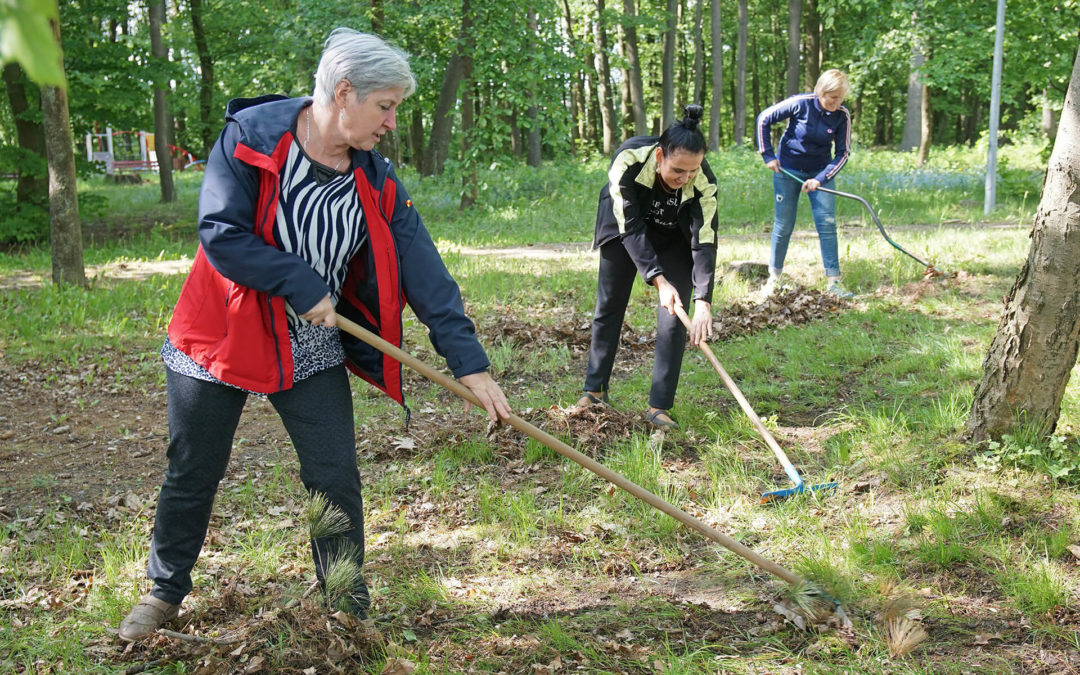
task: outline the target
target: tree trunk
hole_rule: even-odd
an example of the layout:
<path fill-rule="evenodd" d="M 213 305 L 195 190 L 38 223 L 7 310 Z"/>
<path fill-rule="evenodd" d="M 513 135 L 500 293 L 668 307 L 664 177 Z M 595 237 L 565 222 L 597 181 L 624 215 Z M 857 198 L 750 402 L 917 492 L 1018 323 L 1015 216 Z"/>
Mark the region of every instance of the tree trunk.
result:
<path fill-rule="evenodd" d="M 741 147 L 745 139 L 746 131 L 746 94 L 747 56 L 748 10 L 748 0 L 738 0 L 738 33 L 736 55 L 736 84 L 734 130 L 734 143 L 737 147 Z"/>
<path fill-rule="evenodd" d="M 666 28 L 663 39 L 662 81 L 662 104 L 661 129 L 666 129 L 674 120 L 674 94 L 675 86 L 674 71 L 675 45 L 677 38 L 677 17 L 678 7 L 677 0 L 667 0 Z"/>
<path fill-rule="evenodd" d="M 1033 225 L 1029 255 L 1006 301 L 1006 306 L 983 364 L 983 376 L 976 387 L 967 425 L 967 437 L 976 442 L 999 437 L 1022 425 L 1047 435 L 1053 432 L 1058 421 L 1062 398 L 1077 356 L 1080 339 L 1080 52 L 1077 53 L 1054 149 L 1049 162 L 1041 200 Z"/>
<path fill-rule="evenodd" d="M 474 107 L 478 92 L 477 83 L 473 81 L 473 55 L 476 45 L 472 30 L 473 20 L 470 0 L 464 0 L 463 5 L 462 36 L 463 34 L 461 73 L 463 85 L 461 96 L 462 148 L 462 162 L 464 166 L 462 174 L 462 192 L 460 210 L 466 210 L 478 201 L 478 178 L 477 167 L 478 159 L 474 157 L 471 136 L 473 132 L 475 113 Z"/>
<path fill-rule="evenodd" d="M 932 137 L 933 122 L 932 117 L 931 100 L 929 87 L 924 84 L 921 88 L 920 100 L 921 104 L 920 123 L 920 139 L 918 152 L 917 165 L 923 167 L 928 160 Z"/>
<path fill-rule="evenodd" d="M 644 98 L 643 86 L 636 28 L 633 22 L 636 18 L 636 12 L 634 0 L 623 0 L 624 12 L 627 19 L 623 27 L 624 41 L 628 66 L 628 75 L 632 107 L 634 131 L 635 135 L 643 135 L 647 133 L 647 115 Z"/>
<path fill-rule="evenodd" d="M 533 88 L 532 99 L 533 103 L 527 109 L 526 116 L 529 121 L 529 127 L 526 134 L 526 161 L 528 166 L 540 167 L 542 159 L 542 151 L 541 132 L 539 118 L 539 106 L 534 102 L 539 100 L 541 95 L 539 88 L 539 74 L 533 70 Z M 538 22 L 535 7 L 530 5 L 527 15 L 527 24 L 531 35 L 535 36 L 539 40 Z"/>
<path fill-rule="evenodd" d="M 176 192 L 173 180 L 173 170 L 169 142 L 171 125 L 168 110 L 168 79 L 162 74 L 168 61 L 168 54 L 162 40 L 161 33 L 165 18 L 165 9 L 164 0 L 149 0 L 149 17 L 151 40 L 151 51 L 155 67 L 153 103 L 155 126 L 155 150 L 157 158 L 162 203 L 170 203 L 176 201 Z"/>
<path fill-rule="evenodd" d="M 409 146 L 410 154 L 409 161 L 410 165 L 420 171 L 423 162 L 424 140 L 424 131 L 423 110 L 418 106 L 413 106 L 411 113 L 411 118 L 409 128 Z"/>
<path fill-rule="evenodd" d="M 921 133 L 922 97 L 925 89 L 920 81 L 918 72 L 925 62 L 925 53 L 923 48 L 921 28 L 917 12 L 912 14 L 911 25 L 914 36 L 911 46 L 911 55 L 904 126 L 900 146 L 901 151 L 910 151 L 921 145 L 922 139 Z"/>
<path fill-rule="evenodd" d="M 449 149 L 460 85 L 463 77 L 466 43 L 472 29 L 470 0 L 462 0 L 462 23 L 455 50 L 445 70 L 442 84 L 433 116 L 433 120 L 427 148 L 420 169 L 424 175 L 438 175 L 442 173 Z"/>
<path fill-rule="evenodd" d="M 818 0 L 805 0 L 805 10 L 802 22 L 806 25 L 805 32 L 806 38 L 805 53 L 806 57 L 805 68 L 805 74 L 806 92 L 813 89 L 821 71 L 821 46 L 822 42 L 820 18 L 817 11 Z"/>
<path fill-rule="evenodd" d="M 208 157 L 216 137 L 213 117 L 214 62 L 209 50 L 202 19 L 203 7 L 203 0 L 189 0 L 189 4 L 193 36 L 198 56 L 200 71 L 199 106 L 200 125 L 199 134 L 203 145 L 201 155 L 204 159 Z"/>
<path fill-rule="evenodd" d="M 596 0 L 597 15 L 594 24 L 594 41 L 596 52 L 594 56 L 597 75 L 597 89 L 598 105 L 602 123 L 603 143 L 603 154 L 608 157 L 615 150 L 615 113 L 611 91 L 611 77 L 606 28 L 604 18 L 605 0 Z"/>
<path fill-rule="evenodd" d="M 1051 103 L 1050 96 L 1050 90 L 1046 86 L 1043 91 L 1042 104 L 1041 131 L 1047 136 L 1051 143 L 1055 142 L 1057 131 L 1057 115 Z"/>
<path fill-rule="evenodd" d="M 62 87 L 42 86 L 41 94 L 44 134 L 49 174 L 50 233 L 53 283 L 59 285 L 68 284 L 86 286 L 81 229 L 78 207 L 75 164 L 66 92 Z M 61 45 L 58 21 L 52 20 L 51 24 L 56 44 Z"/>
<path fill-rule="evenodd" d="M 29 159 L 20 160 L 16 189 L 16 203 L 44 207 L 48 204 L 49 186 L 45 141 L 42 125 L 36 119 L 39 109 L 37 102 L 32 105 L 25 88 L 26 77 L 18 63 L 10 63 L 3 67 L 3 75 L 13 118 L 15 123 L 18 146 L 24 155 L 36 156 L 39 160 L 39 168 L 27 170 L 27 166 L 33 162 Z"/>
<path fill-rule="evenodd" d="M 584 116 L 583 101 L 584 97 L 582 91 L 583 86 L 580 69 L 575 68 L 569 73 L 570 85 L 570 100 L 572 147 L 575 154 L 581 141 L 584 137 Z M 568 0 L 562 2 L 564 27 L 566 32 L 571 51 L 574 45 L 578 44 L 574 36 L 573 19 Z M 577 59 L 571 52 L 571 63 L 578 63 Z"/>
<path fill-rule="evenodd" d="M 703 24 L 703 3 L 707 0 L 695 0 L 694 30 L 691 36 L 694 46 L 693 81 L 694 90 L 691 102 L 703 105 L 705 93 L 704 74 L 704 39 L 702 30 Z"/>
<path fill-rule="evenodd" d="M 802 0 L 789 0 L 788 44 L 787 55 L 787 67 L 786 96 L 790 96 L 800 93 L 799 80 L 800 69 L 799 62 L 801 48 L 800 44 L 801 28 L 801 18 Z"/>
<path fill-rule="evenodd" d="M 720 0 L 712 0 L 710 4 L 711 18 L 711 29 L 712 91 L 710 108 L 709 137 L 709 149 L 713 151 L 719 150 L 721 134 L 720 124 L 721 114 L 721 103 L 723 95 L 723 57 Z"/>

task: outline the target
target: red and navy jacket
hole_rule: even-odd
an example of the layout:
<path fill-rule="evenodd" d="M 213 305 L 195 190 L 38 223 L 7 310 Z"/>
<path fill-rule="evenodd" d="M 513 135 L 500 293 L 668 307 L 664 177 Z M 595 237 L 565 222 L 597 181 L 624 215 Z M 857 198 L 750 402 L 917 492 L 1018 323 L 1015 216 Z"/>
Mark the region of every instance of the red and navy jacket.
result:
<path fill-rule="evenodd" d="M 771 126 L 785 119 L 788 124 L 780 140 L 779 160 L 784 168 L 814 174 L 814 178 L 820 182 L 832 179 L 845 164 L 849 156 L 851 127 L 850 114 L 843 105 L 836 111 L 831 112 L 822 108 L 816 94 L 807 93 L 790 97 L 766 109 L 758 116 L 756 141 L 758 151 L 766 163 L 777 158 L 771 142 Z"/>
<path fill-rule="evenodd" d="M 301 257 L 275 247 L 273 232 L 279 195 L 279 175 L 295 137 L 294 121 L 311 99 L 270 95 L 252 99 L 236 99 L 227 104 L 226 125 L 208 158 L 199 200 L 199 247 L 167 330 L 170 342 L 221 381 L 255 392 L 272 393 L 292 387 L 293 365 L 285 307 L 287 301 L 299 315 L 308 311 L 330 292 L 324 281 Z M 407 302 L 428 329 L 432 343 L 456 377 L 486 370 L 490 363 L 476 336 L 474 324 L 465 316 L 460 293 L 388 160 L 374 151 L 353 150 L 351 168 L 362 204 L 369 239 L 349 263 L 348 275 L 335 311 L 400 347 L 402 338 L 402 312 Z M 403 404 L 400 363 L 344 332 L 340 333 L 349 369 Z"/>

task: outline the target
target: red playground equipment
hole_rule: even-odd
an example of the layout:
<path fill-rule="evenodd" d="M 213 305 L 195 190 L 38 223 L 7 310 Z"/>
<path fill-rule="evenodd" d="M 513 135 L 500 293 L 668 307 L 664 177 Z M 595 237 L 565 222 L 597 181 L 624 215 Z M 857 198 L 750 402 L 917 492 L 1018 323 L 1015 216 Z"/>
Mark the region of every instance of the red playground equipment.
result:
<path fill-rule="evenodd" d="M 114 131 L 107 126 L 104 133 L 96 132 L 86 134 L 86 148 L 88 161 L 104 162 L 107 175 L 122 172 L 157 171 L 158 165 L 154 134 L 146 131 Z M 205 160 L 199 160 L 189 150 L 169 144 L 173 170 L 184 170 L 190 168 L 201 168 Z"/>

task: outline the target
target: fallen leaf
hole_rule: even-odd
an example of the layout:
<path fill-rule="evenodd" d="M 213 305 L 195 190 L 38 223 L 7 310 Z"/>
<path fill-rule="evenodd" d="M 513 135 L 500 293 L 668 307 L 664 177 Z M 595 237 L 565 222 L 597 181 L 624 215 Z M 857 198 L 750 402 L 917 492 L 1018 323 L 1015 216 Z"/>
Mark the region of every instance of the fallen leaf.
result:
<path fill-rule="evenodd" d="M 1076 544 L 1067 546 L 1067 550 L 1072 553 L 1074 557 L 1080 559 L 1080 545 L 1074 545 Z"/>
<path fill-rule="evenodd" d="M 412 661 L 403 658 L 391 657 L 386 663 L 381 673 L 383 675 L 409 675 L 415 670 L 416 666 Z"/>

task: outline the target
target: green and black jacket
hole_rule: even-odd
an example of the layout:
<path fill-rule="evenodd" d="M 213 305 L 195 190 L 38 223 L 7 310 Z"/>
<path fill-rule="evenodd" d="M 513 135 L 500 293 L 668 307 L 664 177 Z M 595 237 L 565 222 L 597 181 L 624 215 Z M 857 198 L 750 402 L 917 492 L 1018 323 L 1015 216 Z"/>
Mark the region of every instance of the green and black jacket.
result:
<path fill-rule="evenodd" d="M 657 276 L 663 273 L 655 251 L 647 236 L 646 217 L 657 175 L 656 150 L 659 138 L 652 136 L 631 137 L 619 147 L 609 168 L 608 183 L 600 193 L 597 213 L 594 249 L 619 237 L 645 282 L 650 283 Z M 716 259 L 717 221 L 716 178 L 704 160 L 695 180 L 684 185 L 678 212 L 679 229 L 692 250 L 694 298 L 711 302 Z"/>

